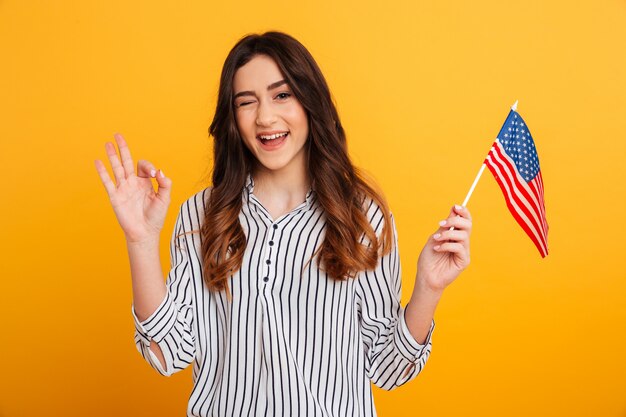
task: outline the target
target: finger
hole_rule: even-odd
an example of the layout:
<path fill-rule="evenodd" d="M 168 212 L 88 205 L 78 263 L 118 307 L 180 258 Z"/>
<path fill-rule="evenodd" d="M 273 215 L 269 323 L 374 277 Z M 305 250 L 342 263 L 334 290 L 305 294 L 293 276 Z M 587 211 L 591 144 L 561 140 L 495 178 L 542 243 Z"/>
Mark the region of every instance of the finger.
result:
<path fill-rule="evenodd" d="M 434 251 L 440 253 L 449 253 L 456 258 L 454 262 L 464 270 L 470 263 L 469 251 L 460 244 L 452 242 L 447 242 L 433 247 Z"/>
<path fill-rule="evenodd" d="M 462 217 L 467 219 L 472 220 L 471 215 L 467 207 L 464 207 L 460 205 L 454 205 L 452 209 L 452 212 Z"/>
<path fill-rule="evenodd" d="M 467 231 L 463 230 L 446 230 L 441 232 L 435 233 L 433 236 L 434 241 L 439 243 L 449 241 L 465 244 L 468 240 L 469 235 Z"/>
<path fill-rule="evenodd" d="M 452 253 L 455 258 L 456 258 L 455 263 L 463 269 L 467 268 L 470 262 L 469 250 L 468 250 L 458 243 L 448 242 L 433 247 L 434 251 L 440 253 Z"/>
<path fill-rule="evenodd" d="M 146 160 L 139 160 L 137 164 L 137 175 L 138 177 L 149 178 L 155 178 L 157 174 L 157 170 L 156 169 L 152 163 Z"/>
<path fill-rule="evenodd" d="M 112 168 L 113 173 L 116 180 L 116 184 L 118 185 L 126 178 L 124 169 L 120 161 L 116 150 L 114 145 L 110 142 L 105 142 L 105 149 Z"/>
<path fill-rule="evenodd" d="M 160 169 L 156 175 L 157 182 L 158 184 L 157 197 L 161 199 L 165 203 L 169 205 L 171 192 L 172 180 L 164 175 L 163 171 Z"/>
<path fill-rule="evenodd" d="M 439 223 L 442 229 L 450 230 L 450 228 L 466 230 L 468 231 L 472 230 L 472 221 L 459 216 L 460 217 L 448 217 L 447 219 L 443 220 Z"/>
<path fill-rule="evenodd" d="M 130 152 L 129 148 L 123 136 L 119 133 L 115 133 L 114 136 L 117 142 L 121 157 L 123 167 L 127 177 L 135 174 L 135 170 L 133 161 Z"/>
<path fill-rule="evenodd" d="M 454 242 L 445 242 L 434 246 L 433 249 L 438 252 L 448 252 L 460 254 L 464 254 L 465 253 L 465 249 L 462 244 Z"/>
<path fill-rule="evenodd" d="M 105 166 L 103 162 L 99 160 L 94 160 L 97 171 L 106 190 L 109 197 L 113 194 L 116 188 L 107 171 Z"/>
<path fill-rule="evenodd" d="M 451 207 L 451 208 L 447 218 L 458 217 L 461 215 L 457 214 L 456 210 L 460 210 L 462 207 L 459 205 L 455 205 Z M 449 230 L 453 230 L 456 228 L 454 227 L 449 227 L 448 225 Z"/>
<path fill-rule="evenodd" d="M 471 220 L 458 216 L 450 217 L 444 220 L 439 223 L 440 228 L 439 228 L 438 232 L 445 230 L 449 230 L 460 229 L 464 230 L 471 231 L 472 224 Z"/>

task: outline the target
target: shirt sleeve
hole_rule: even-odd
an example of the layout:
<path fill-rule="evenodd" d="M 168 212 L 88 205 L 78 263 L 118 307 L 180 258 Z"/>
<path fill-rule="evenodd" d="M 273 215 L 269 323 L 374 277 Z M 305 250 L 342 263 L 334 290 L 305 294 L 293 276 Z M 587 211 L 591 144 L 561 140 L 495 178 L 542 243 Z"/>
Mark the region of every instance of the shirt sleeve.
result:
<path fill-rule="evenodd" d="M 394 218 L 391 214 L 392 240 L 392 249 L 390 253 L 382 257 L 374 270 L 362 271 L 359 277 L 357 290 L 360 300 L 361 333 L 366 357 L 366 374 L 376 386 L 386 390 L 392 390 L 415 378 L 423 368 L 431 352 L 431 338 L 435 323 L 433 319 L 424 344 L 418 343 L 409 331 L 405 317 L 405 308 L 401 306 L 401 269 L 397 239 L 397 233 Z M 381 235 L 383 220 L 382 212 L 377 208 L 369 215 L 378 237 Z"/>
<path fill-rule="evenodd" d="M 167 293 L 161 303 L 153 313 L 143 321 L 139 320 L 135 313 L 134 304 L 131 309 L 135 327 L 135 343 L 138 350 L 146 361 L 157 371 L 164 376 L 169 376 L 183 369 L 193 361 L 195 354 L 195 336 L 193 330 L 193 284 L 190 279 L 193 273 L 189 253 L 192 242 L 184 235 L 176 237 L 186 231 L 184 216 L 184 203 L 176 220 L 170 248 L 171 267 L 166 280 Z M 150 348 L 151 343 L 157 343 L 163 354 L 166 362 L 164 368 Z"/>

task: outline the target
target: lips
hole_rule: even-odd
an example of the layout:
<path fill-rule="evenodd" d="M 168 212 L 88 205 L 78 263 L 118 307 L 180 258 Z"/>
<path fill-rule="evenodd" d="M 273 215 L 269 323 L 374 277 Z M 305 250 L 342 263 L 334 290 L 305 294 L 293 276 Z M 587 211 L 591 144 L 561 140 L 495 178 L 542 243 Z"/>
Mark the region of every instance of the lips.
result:
<path fill-rule="evenodd" d="M 289 136 L 289 132 L 275 132 L 273 133 L 265 132 L 256 136 L 260 143 L 262 148 L 265 150 L 273 150 L 279 148 L 286 140 Z"/>
<path fill-rule="evenodd" d="M 262 132 L 256 135 L 257 139 L 262 140 L 273 140 L 279 138 L 280 136 L 285 135 L 289 133 L 288 131 L 265 131 L 267 132 Z"/>

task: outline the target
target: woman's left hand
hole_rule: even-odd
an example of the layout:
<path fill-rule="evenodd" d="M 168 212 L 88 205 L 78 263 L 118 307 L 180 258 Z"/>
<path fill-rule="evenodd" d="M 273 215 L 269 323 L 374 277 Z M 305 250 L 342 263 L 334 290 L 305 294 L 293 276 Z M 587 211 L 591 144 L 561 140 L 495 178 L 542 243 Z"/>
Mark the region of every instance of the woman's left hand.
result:
<path fill-rule="evenodd" d="M 417 271 L 416 283 L 432 291 L 441 292 L 470 264 L 470 250 L 469 241 L 472 225 L 471 217 L 468 209 L 457 205 L 453 206 L 447 219 L 442 221 L 438 230 L 430 236 L 419 257 Z M 453 226 L 455 230 L 448 230 Z"/>

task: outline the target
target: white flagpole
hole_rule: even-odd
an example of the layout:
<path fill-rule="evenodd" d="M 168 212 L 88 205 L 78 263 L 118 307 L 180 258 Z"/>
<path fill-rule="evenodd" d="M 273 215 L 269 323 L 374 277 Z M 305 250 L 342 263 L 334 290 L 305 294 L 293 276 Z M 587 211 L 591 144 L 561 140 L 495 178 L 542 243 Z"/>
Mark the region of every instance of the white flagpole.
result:
<path fill-rule="evenodd" d="M 463 202 L 462 207 L 466 207 L 470 197 L 474 190 L 476 185 L 480 178 L 486 166 L 484 163 L 483 163 L 470 189 Z"/>
<path fill-rule="evenodd" d="M 470 188 L 470 189 L 463 202 L 462 207 L 466 207 L 469 200 L 482 174 L 486 166 L 484 163 L 481 166 L 481 167 Z M 511 106 L 511 110 L 516 111 L 517 111 L 518 100 L 516 100 L 514 104 Z M 450 230 L 454 230 L 454 226 L 448 229 Z"/>
<path fill-rule="evenodd" d="M 486 166 L 484 163 L 483 163 L 467 195 L 466 196 L 464 201 L 462 205 L 464 207 L 466 207 L 469 200 L 474 190 L 476 185 L 480 178 Z M 514 104 L 511 106 L 511 110 L 516 111 L 517 111 L 518 100 L 516 100 Z"/>

